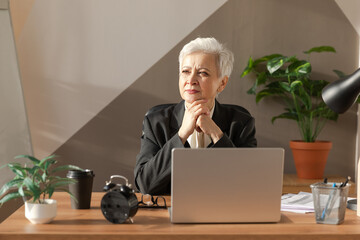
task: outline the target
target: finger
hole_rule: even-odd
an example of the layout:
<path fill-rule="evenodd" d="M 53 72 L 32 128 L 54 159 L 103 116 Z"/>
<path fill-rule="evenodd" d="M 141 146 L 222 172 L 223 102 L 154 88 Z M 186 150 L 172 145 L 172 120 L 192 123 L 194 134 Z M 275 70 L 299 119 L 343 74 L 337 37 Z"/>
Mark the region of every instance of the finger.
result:
<path fill-rule="evenodd" d="M 197 131 L 199 129 L 198 133 L 200 131 L 206 134 L 208 134 L 210 130 L 213 126 L 212 122 L 213 123 L 214 123 L 212 119 L 208 116 L 203 114 L 199 116 L 196 122 L 196 126 L 195 127 Z"/>
<path fill-rule="evenodd" d="M 187 110 L 190 112 L 194 112 L 193 113 L 197 112 L 201 109 L 202 110 L 208 111 L 209 113 L 209 108 L 204 104 L 206 103 L 203 103 L 195 105 L 190 108 L 190 106 Z"/>
<path fill-rule="evenodd" d="M 204 114 L 201 114 L 197 119 L 195 128 L 197 132 L 203 132 L 202 127 L 201 129 L 203 119 L 202 119 L 204 116 Z"/>
<path fill-rule="evenodd" d="M 201 115 L 205 115 L 209 116 L 210 114 L 210 112 L 207 107 L 200 107 L 196 109 L 197 110 L 193 109 L 195 110 L 194 113 L 196 116 L 197 117 L 199 117 Z"/>
<path fill-rule="evenodd" d="M 190 109 L 188 109 L 186 110 L 184 118 L 188 119 L 189 118 L 193 120 L 194 121 L 198 120 L 197 119 L 201 114 L 208 115 L 210 114 L 210 112 L 207 107 L 205 107 L 200 105 Z"/>
<path fill-rule="evenodd" d="M 207 103 L 208 100 L 206 99 L 198 99 L 200 100 L 196 100 L 189 105 L 188 108 L 191 109 L 195 106 Z"/>

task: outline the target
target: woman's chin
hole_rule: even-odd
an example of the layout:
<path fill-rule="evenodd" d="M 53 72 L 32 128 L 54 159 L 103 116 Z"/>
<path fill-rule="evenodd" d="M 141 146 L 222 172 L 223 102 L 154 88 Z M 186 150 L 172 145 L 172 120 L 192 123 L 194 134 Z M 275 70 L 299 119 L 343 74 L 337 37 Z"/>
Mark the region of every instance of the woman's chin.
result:
<path fill-rule="evenodd" d="M 189 97 L 191 98 L 186 98 L 184 99 L 186 103 L 190 104 L 197 100 L 200 100 L 202 98 L 196 97 L 198 98 L 194 97 Z"/>

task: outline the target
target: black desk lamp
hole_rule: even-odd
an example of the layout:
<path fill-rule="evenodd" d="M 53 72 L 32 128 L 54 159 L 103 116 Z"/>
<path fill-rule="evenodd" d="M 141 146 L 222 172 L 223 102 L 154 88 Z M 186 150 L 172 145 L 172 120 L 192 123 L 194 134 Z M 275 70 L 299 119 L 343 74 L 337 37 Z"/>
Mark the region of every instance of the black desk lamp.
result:
<path fill-rule="evenodd" d="M 344 113 L 354 104 L 358 97 L 360 92 L 360 68 L 352 74 L 342 79 L 333 82 L 325 87 L 322 92 L 322 97 L 324 101 L 330 109 L 337 113 Z M 356 199 L 354 200 L 348 200 L 348 207 L 353 210 L 357 210 L 357 215 L 360 216 L 360 205 L 357 209 L 357 203 Z M 359 174 L 360 169 L 358 167 L 357 180 L 359 186 L 360 183 L 360 172 Z M 360 191 L 358 186 L 357 194 L 357 200 L 360 196 Z"/>
<path fill-rule="evenodd" d="M 330 109 L 337 113 L 343 113 L 349 109 L 355 102 L 360 92 L 360 68 L 352 74 L 342 79 L 333 82 L 325 87 L 322 92 L 322 97 L 324 101 Z"/>

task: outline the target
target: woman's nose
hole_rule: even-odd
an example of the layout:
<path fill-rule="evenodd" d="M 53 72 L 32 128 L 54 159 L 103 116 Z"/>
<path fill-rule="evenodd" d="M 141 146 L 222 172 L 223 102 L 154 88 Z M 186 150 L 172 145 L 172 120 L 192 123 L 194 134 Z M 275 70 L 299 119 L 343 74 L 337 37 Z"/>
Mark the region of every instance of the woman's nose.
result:
<path fill-rule="evenodd" d="M 197 75 L 195 74 L 191 74 L 188 79 L 188 84 L 193 85 L 199 84 L 198 83 Z"/>

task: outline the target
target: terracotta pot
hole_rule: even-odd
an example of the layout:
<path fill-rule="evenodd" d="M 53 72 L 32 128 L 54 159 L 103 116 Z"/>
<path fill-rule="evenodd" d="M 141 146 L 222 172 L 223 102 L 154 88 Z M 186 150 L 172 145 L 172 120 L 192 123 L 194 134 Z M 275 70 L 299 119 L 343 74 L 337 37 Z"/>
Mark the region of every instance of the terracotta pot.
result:
<path fill-rule="evenodd" d="M 328 141 L 302 142 L 304 141 L 290 141 L 290 147 L 292 150 L 295 164 L 298 177 L 305 179 L 319 179 L 323 178 L 324 171 L 329 152 L 332 147 L 332 143 Z"/>

